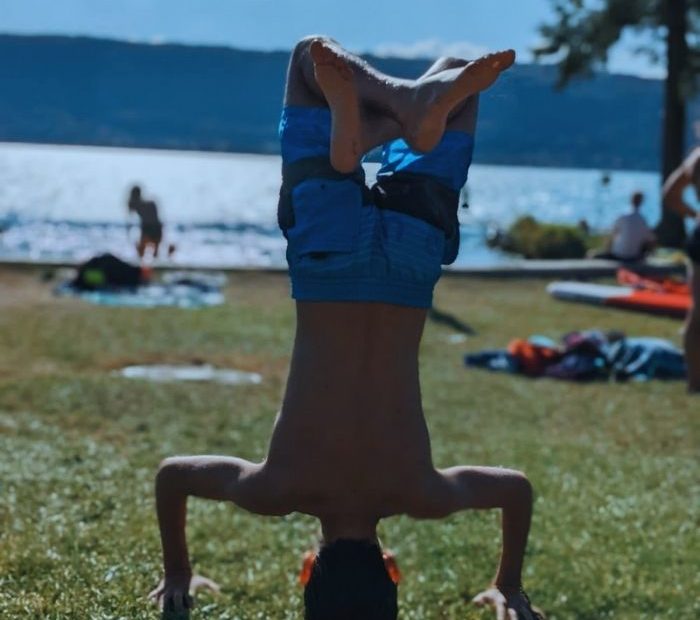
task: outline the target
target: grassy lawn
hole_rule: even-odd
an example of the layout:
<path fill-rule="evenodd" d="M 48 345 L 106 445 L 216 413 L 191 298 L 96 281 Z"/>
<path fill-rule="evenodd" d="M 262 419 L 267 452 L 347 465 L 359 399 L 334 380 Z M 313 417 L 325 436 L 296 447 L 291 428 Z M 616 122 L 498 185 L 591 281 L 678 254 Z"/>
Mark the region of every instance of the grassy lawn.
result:
<path fill-rule="evenodd" d="M 247 274 L 231 277 L 226 306 L 203 310 L 143 310 L 103 308 L 49 296 L 33 275 L 0 276 L 0 618 L 85 619 L 130 619 L 159 617 L 144 599 L 160 575 L 160 550 L 153 507 L 152 482 L 159 460 L 175 453 L 225 453 L 261 460 L 286 378 L 293 328 L 293 308 L 283 276 Z M 464 352 L 503 346 L 512 338 L 537 333 L 555 337 L 576 328 L 624 329 L 630 335 L 657 335 L 677 341 L 681 322 L 555 302 L 544 293 L 545 281 L 485 281 L 451 278 L 440 283 L 435 306 L 470 324 L 477 334 L 461 343 L 450 342 L 450 328 L 429 322 L 423 343 L 421 364 L 425 410 L 432 435 L 435 463 L 441 466 L 463 463 L 502 465 L 526 470 L 538 490 L 525 581 L 533 599 L 555 619 L 692 619 L 700 617 L 700 464 L 700 400 L 686 397 L 682 383 L 616 384 L 574 384 L 499 375 L 463 368 Z M 301 618 L 301 592 L 296 582 L 302 554 L 313 545 L 319 531 L 313 519 L 297 515 L 279 519 L 257 519 L 229 505 L 190 501 L 189 539 L 195 568 L 223 585 L 221 596 L 202 595 L 194 618 L 238 619 Z M 405 578 L 399 591 L 402 619 L 475 619 L 492 617 L 470 606 L 467 600 L 488 583 L 495 569 L 500 537 L 496 513 L 466 513 L 436 524 L 391 518 L 380 527 L 384 543 L 396 552 Z M 117 378 L 113 371 L 129 363 L 190 362 L 194 359 L 263 374 L 263 384 L 237 387 L 209 385 L 154 384 Z"/>

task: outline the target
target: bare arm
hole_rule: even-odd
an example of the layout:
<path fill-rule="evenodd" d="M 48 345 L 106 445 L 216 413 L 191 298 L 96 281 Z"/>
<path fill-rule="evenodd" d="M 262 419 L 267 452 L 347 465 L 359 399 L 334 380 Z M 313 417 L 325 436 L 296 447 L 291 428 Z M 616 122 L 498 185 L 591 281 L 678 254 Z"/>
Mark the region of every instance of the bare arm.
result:
<path fill-rule="evenodd" d="M 262 466 L 232 457 L 208 456 L 175 457 L 164 460 L 156 477 L 156 507 L 161 537 L 165 578 L 162 584 L 150 596 L 156 600 L 174 609 L 189 608 L 191 604 L 188 593 L 190 587 L 196 585 L 192 575 L 186 539 L 186 523 L 187 501 L 189 496 L 222 501 L 232 501 L 244 509 L 261 514 L 276 514 L 280 512 L 275 496 L 275 489 L 265 481 Z M 201 578 L 196 578 L 199 585 L 210 587 L 215 584 Z"/>
<path fill-rule="evenodd" d="M 684 217 L 694 218 L 698 214 L 683 200 L 683 192 L 690 182 L 686 168 L 681 166 L 671 174 L 664 184 L 663 189 L 663 202 L 665 207 Z"/>
<path fill-rule="evenodd" d="M 493 607 L 496 611 L 498 618 L 513 617 L 513 613 L 527 620 L 538 618 L 522 588 L 521 580 L 522 570 L 532 514 L 533 492 L 531 484 L 523 473 L 511 469 L 483 467 L 454 467 L 439 471 L 435 494 L 431 494 L 431 502 L 424 516 L 431 518 L 441 518 L 456 511 L 472 509 L 482 510 L 500 508 L 502 512 L 502 550 L 498 569 L 492 587 L 476 596 L 473 602 Z"/>
<path fill-rule="evenodd" d="M 489 509 L 500 508 L 502 512 L 502 549 L 500 561 L 494 584 L 500 588 L 520 588 L 522 567 L 530 526 L 532 511 L 532 487 L 525 475 L 514 470 L 484 467 L 454 467 L 440 472 L 451 491 L 452 497 L 447 500 L 451 504 L 449 512 L 471 509 Z"/>

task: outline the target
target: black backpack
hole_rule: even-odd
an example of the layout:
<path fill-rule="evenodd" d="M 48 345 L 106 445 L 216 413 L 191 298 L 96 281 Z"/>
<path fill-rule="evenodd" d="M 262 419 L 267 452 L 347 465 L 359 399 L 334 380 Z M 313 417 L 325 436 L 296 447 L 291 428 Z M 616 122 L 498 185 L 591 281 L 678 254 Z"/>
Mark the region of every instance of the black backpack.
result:
<path fill-rule="evenodd" d="M 107 253 L 91 258 L 80 266 L 76 277 L 73 282 L 73 286 L 81 290 L 96 290 L 114 288 L 133 288 L 142 283 L 142 275 L 141 268 L 128 263 L 111 254 Z"/>

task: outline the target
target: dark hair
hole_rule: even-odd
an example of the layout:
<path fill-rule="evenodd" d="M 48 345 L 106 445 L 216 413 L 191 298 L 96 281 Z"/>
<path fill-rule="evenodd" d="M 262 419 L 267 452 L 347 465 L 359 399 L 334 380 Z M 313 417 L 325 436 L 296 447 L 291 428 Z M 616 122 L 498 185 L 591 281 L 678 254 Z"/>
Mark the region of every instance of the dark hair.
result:
<path fill-rule="evenodd" d="M 632 205 L 636 208 L 640 207 L 644 200 L 644 194 L 640 191 L 636 191 L 632 194 L 631 199 Z"/>
<path fill-rule="evenodd" d="M 314 563 L 309 581 L 304 590 L 305 620 L 395 620 L 398 614 L 397 599 L 397 587 L 391 579 L 385 566 L 381 550 L 377 544 L 367 540 L 349 540 L 341 539 L 321 548 Z"/>

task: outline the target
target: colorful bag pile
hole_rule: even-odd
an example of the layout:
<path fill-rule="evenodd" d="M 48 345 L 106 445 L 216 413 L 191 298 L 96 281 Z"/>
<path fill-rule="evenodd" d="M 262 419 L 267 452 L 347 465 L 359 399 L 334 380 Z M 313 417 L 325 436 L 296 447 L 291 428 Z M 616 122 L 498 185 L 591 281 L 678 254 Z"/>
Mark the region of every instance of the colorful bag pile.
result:
<path fill-rule="evenodd" d="M 629 338 L 618 332 L 605 333 L 598 330 L 587 330 L 566 334 L 559 343 L 542 336 L 513 340 L 505 350 L 490 350 L 466 355 L 464 361 L 467 366 L 539 377 L 543 376 L 559 379 L 582 381 L 602 379 L 646 381 L 652 379 L 685 379 L 686 369 L 683 353 L 670 342 L 659 338 Z"/>

